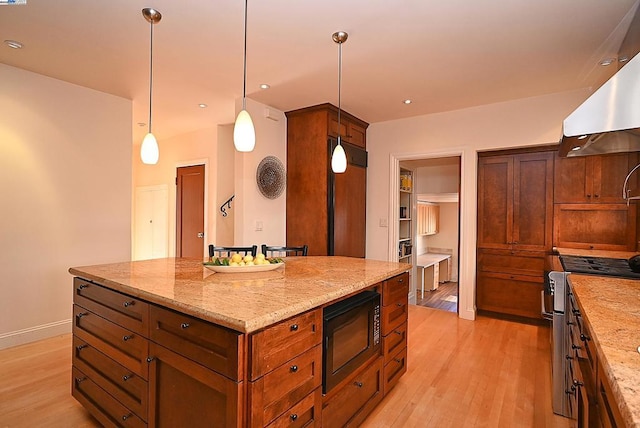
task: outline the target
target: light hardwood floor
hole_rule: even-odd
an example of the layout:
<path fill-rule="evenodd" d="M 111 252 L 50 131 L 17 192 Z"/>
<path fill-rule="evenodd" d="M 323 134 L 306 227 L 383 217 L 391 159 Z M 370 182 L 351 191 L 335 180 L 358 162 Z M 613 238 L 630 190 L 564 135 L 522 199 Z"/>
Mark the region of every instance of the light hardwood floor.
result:
<path fill-rule="evenodd" d="M 547 328 L 482 317 L 474 322 L 458 319 L 454 313 L 411 305 L 409 315 L 408 372 L 362 426 L 367 427 L 571 427 L 571 421 L 552 414 L 551 407 L 549 332 Z M 96 427 L 100 425 L 70 396 L 71 336 L 66 335 L 0 351 L 0 427 Z"/>

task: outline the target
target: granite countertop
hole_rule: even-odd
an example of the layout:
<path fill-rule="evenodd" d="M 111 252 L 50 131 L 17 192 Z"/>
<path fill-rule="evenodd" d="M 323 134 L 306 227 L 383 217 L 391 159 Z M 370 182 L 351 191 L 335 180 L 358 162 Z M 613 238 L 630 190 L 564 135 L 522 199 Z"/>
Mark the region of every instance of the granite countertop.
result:
<path fill-rule="evenodd" d="M 588 322 L 599 360 L 612 387 L 616 402 L 628 427 L 640 427 L 640 353 L 637 349 L 640 345 L 640 280 L 634 280 L 590 275 L 570 274 L 568 278 L 583 318 Z M 628 258 L 636 254 L 629 252 L 566 250 L 560 249 L 560 254 L 583 255 L 617 258 Z"/>
<path fill-rule="evenodd" d="M 72 275 L 97 282 L 112 289 L 246 333 L 253 332 L 288 318 L 371 286 L 383 280 L 409 270 L 409 264 L 344 257 L 307 256 L 286 258 L 284 266 L 272 271 L 251 273 L 216 273 L 204 267 L 202 261 L 194 259 L 168 258 L 78 267 L 73 267 L 68 270 Z"/>

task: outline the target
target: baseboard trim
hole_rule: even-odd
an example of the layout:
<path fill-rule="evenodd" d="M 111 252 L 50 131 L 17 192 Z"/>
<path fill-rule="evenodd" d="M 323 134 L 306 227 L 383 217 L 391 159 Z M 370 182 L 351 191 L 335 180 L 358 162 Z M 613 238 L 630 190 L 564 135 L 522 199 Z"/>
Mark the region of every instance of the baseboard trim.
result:
<path fill-rule="evenodd" d="M 0 334 L 0 350 L 32 342 L 39 340 L 48 338 L 63 334 L 71 333 L 72 329 L 71 319 L 49 323 L 11 332 Z"/>

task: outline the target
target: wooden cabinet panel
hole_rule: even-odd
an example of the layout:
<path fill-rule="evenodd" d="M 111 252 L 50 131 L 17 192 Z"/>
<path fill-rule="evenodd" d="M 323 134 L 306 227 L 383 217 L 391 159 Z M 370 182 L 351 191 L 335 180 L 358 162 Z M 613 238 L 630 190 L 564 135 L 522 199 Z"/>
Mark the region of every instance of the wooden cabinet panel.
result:
<path fill-rule="evenodd" d="M 616 153 L 615 154 L 599 155 L 581 157 L 557 158 L 555 168 L 555 194 L 554 199 L 555 203 L 624 203 L 622 196 L 622 191 L 624 180 L 629 171 L 638 163 L 638 153 Z M 632 190 L 637 188 L 637 181 L 635 178 L 630 187 Z"/>
<path fill-rule="evenodd" d="M 250 337 L 252 359 L 250 371 L 250 379 L 255 380 L 288 361 L 295 356 L 300 354 L 322 342 L 322 309 L 317 309 L 300 315 L 279 323 L 255 334 Z"/>
<path fill-rule="evenodd" d="M 382 305 L 387 306 L 394 303 L 401 302 L 402 300 L 407 298 L 409 290 L 409 274 L 406 272 L 383 281 L 382 286 Z"/>
<path fill-rule="evenodd" d="M 404 323 L 399 326 L 391 331 L 388 335 L 383 337 L 383 349 L 384 365 L 388 364 L 392 359 L 394 355 L 402 349 L 407 347 L 407 323 Z"/>
<path fill-rule="evenodd" d="M 330 399 L 323 404 L 322 418 L 323 426 L 328 427 L 341 427 L 358 426 L 366 417 L 375 406 L 382 400 L 383 396 L 382 371 L 383 373 L 382 358 L 378 358 L 371 364 L 366 367 L 354 376 L 349 382 L 345 382 Z"/>
<path fill-rule="evenodd" d="M 349 165 L 344 173 L 334 175 L 335 188 L 333 205 L 334 209 L 333 224 L 334 230 L 333 251 L 334 255 L 341 255 L 364 258 L 366 250 L 366 169 L 355 165 Z M 343 240 L 339 237 L 349 237 Z"/>
<path fill-rule="evenodd" d="M 477 279 L 476 301 L 478 309 L 488 311 L 537 319 L 541 318 L 540 300 L 541 292 L 543 289 L 543 282 L 541 278 L 512 275 L 505 273 L 479 273 Z"/>
<path fill-rule="evenodd" d="M 267 428 L 303 428 L 322 427 L 322 422 L 321 418 L 322 412 L 322 389 L 318 388 L 313 393 L 308 395 L 267 426 Z"/>
<path fill-rule="evenodd" d="M 152 342 L 150 348 L 151 360 L 149 370 L 150 407 L 149 425 L 156 427 L 244 427 L 243 419 L 244 409 L 243 402 L 242 383 L 231 380 L 206 368 L 199 364 Z"/>
<path fill-rule="evenodd" d="M 543 279 L 545 264 L 545 257 L 544 253 L 536 252 L 516 251 L 494 250 L 480 250 L 478 253 L 478 272 L 484 272 L 505 273 L 535 277 Z"/>
<path fill-rule="evenodd" d="M 438 233 L 439 217 L 439 205 L 435 204 L 418 203 L 417 208 L 417 235 L 432 235 Z"/>
<path fill-rule="evenodd" d="M 147 420 L 148 400 L 148 385 L 144 379 L 97 350 L 86 342 L 74 336 L 73 341 L 73 366 L 83 372 L 104 390 L 138 415 L 143 420 Z"/>
<path fill-rule="evenodd" d="M 635 251 L 636 227 L 636 206 L 632 204 L 628 207 L 624 204 L 555 204 L 554 241 L 555 245 L 559 247 L 609 250 L 618 251 Z"/>
<path fill-rule="evenodd" d="M 404 297 L 396 301 L 382 307 L 381 314 L 381 330 L 384 337 L 389 334 L 396 328 L 407 321 L 408 315 L 408 295 L 404 295 Z"/>
<path fill-rule="evenodd" d="M 74 334 L 103 353 L 108 355 L 119 363 L 130 368 L 135 373 L 146 379 L 148 374 L 146 360 L 148 353 L 148 342 L 146 338 L 109 321 L 77 305 L 74 305 Z"/>
<path fill-rule="evenodd" d="M 510 249 L 513 231 L 513 156 L 496 156 L 496 157 L 479 158 L 478 185 L 478 235 L 477 239 L 479 248 L 487 248 Z"/>
<path fill-rule="evenodd" d="M 407 348 L 404 348 L 396 353 L 389 362 L 385 364 L 383 374 L 383 390 L 385 395 L 397 384 L 400 378 L 407 371 Z"/>
<path fill-rule="evenodd" d="M 153 305 L 150 312 L 150 319 L 151 323 L 150 336 L 153 341 L 177 352 L 205 366 L 234 380 L 239 380 L 243 378 L 243 366 L 240 362 L 243 355 L 243 342 L 241 333 L 186 315 Z"/>
<path fill-rule="evenodd" d="M 148 303 L 79 278 L 74 278 L 74 303 L 79 305 L 132 331 L 142 335 L 148 338 L 148 319 L 149 307 Z"/>
<path fill-rule="evenodd" d="M 252 404 L 251 413 L 252 413 L 251 426 L 265 426 L 285 412 L 301 400 L 322 384 L 322 347 L 318 345 L 303 353 L 250 384 L 250 400 Z"/>
<path fill-rule="evenodd" d="M 109 426 L 130 427 L 135 428 L 148 426 L 145 422 L 120 403 L 83 373 L 75 367 L 72 370 L 72 395 L 104 426 Z"/>

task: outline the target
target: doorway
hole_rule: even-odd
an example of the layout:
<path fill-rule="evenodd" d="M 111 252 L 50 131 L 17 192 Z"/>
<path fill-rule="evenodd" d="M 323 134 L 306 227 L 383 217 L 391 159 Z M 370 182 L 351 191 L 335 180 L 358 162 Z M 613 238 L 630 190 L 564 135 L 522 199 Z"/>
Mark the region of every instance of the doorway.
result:
<path fill-rule="evenodd" d="M 204 256 L 204 217 L 205 195 L 205 165 L 191 165 L 193 166 L 178 167 L 176 177 L 176 257 L 195 258 L 202 260 Z"/>
<path fill-rule="evenodd" d="M 460 219 L 460 207 L 459 200 L 461 177 L 461 156 L 448 156 L 446 157 L 400 160 L 400 168 L 412 171 L 413 183 L 413 206 L 409 209 L 416 220 L 413 239 L 415 256 L 415 304 L 422 306 L 457 313 L 459 298 L 458 276 L 459 266 Z"/>

